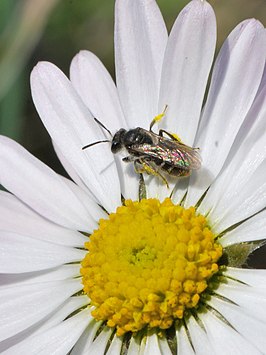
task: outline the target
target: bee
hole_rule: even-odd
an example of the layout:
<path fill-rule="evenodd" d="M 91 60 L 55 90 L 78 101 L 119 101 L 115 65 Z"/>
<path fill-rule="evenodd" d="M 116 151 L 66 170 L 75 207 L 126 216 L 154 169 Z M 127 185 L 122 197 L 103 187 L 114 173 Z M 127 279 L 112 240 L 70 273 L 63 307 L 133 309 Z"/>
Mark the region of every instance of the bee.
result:
<path fill-rule="evenodd" d="M 158 134 L 152 130 L 153 125 L 161 119 L 165 115 L 166 107 L 163 112 L 154 118 L 150 125 L 149 130 L 139 127 L 128 130 L 121 128 L 112 136 L 111 132 L 97 119 L 94 120 L 111 135 L 112 140 L 104 140 L 95 142 L 87 145 L 82 148 L 83 150 L 96 144 L 106 142 L 111 142 L 111 150 L 114 155 L 122 150 L 126 150 L 128 155 L 122 159 L 125 162 L 133 162 L 135 171 L 139 174 L 146 173 L 150 175 L 158 176 L 169 187 L 165 174 L 175 177 L 187 177 L 195 170 L 199 169 L 201 165 L 201 159 L 198 148 L 193 148 L 185 144 L 175 135 L 170 133 L 163 129 L 160 129 Z"/>

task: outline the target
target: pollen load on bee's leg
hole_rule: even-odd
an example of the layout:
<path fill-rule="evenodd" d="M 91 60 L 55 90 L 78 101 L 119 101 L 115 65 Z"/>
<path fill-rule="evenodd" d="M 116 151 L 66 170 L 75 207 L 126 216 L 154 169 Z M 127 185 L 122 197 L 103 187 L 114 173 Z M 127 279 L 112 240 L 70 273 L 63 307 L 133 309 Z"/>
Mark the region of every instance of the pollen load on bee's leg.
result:
<path fill-rule="evenodd" d="M 154 117 L 150 124 L 150 126 L 149 130 L 152 131 L 152 127 L 153 127 L 155 123 L 159 122 L 165 115 L 166 111 L 168 107 L 168 105 L 165 105 L 165 107 L 162 113 L 161 113 Z"/>
<path fill-rule="evenodd" d="M 138 173 L 146 173 L 149 175 L 158 176 L 166 185 L 168 189 L 169 187 L 169 185 L 167 181 L 164 176 L 160 173 L 159 169 L 160 169 L 153 161 L 141 159 L 137 159 L 139 160 L 135 160 L 134 163 L 135 171 Z"/>
<path fill-rule="evenodd" d="M 181 139 L 178 135 L 174 133 L 170 133 L 167 131 L 163 129 L 160 129 L 159 132 L 159 136 L 163 137 L 163 135 L 164 133 L 170 137 L 171 139 L 180 143 L 182 143 Z"/>
<path fill-rule="evenodd" d="M 142 163 L 141 163 L 137 160 L 135 158 L 134 163 L 134 169 L 137 174 L 141 174 L 145 172 L 145 169 L 143 167 Z"/>

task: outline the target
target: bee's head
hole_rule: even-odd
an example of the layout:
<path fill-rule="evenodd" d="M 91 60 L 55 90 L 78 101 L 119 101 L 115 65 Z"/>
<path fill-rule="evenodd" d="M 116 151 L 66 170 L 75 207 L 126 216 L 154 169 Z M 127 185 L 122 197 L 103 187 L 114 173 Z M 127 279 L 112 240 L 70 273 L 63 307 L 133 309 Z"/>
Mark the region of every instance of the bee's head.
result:
<path fill-rule="evenodd" d="M 121 150 L 124 146 L 124 138 L 126 131 L 125 129 L 121 128 L 120 130 L 116 132 L 112 140 L 111 149 L 112 153 L 116 153 Z"/>

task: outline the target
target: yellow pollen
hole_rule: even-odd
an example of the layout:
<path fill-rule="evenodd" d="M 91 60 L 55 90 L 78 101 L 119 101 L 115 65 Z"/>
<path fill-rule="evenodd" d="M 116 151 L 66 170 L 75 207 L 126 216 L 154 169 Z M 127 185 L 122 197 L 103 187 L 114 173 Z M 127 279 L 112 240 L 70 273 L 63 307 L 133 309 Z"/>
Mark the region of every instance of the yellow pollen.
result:
<path fill-rule="evenodd" d="M 94 232 L 85 246 L 89 250 L 82 263 L 81 271 L 85 293 L 90 297 L 91 303 L 95 308 L 91 313 L 96 320 L 106 321 L 109 327 L 115 327 L 117 335 L 120 336 L 127 332 L 136 332 L 145 327 L 165 329 L 169 328 L 175 320 L 181 319 L 188 310 L 197 307 L 201 294 L 208 286 L 208 281 L 219 269 L 217 263 L 222 254 L 222 247 L 217 242 L 204 216 L 197 215 L 194 206 L 187 209 L 172 203 L 171 199 L 167 198 L 162 203 L 156 199 L 144 199 L 139 202 L 125 201 L 125 205 L 117 208 L 116 213 L 110 214 L 108 220 L 100 220 L 99 229 Z"/>

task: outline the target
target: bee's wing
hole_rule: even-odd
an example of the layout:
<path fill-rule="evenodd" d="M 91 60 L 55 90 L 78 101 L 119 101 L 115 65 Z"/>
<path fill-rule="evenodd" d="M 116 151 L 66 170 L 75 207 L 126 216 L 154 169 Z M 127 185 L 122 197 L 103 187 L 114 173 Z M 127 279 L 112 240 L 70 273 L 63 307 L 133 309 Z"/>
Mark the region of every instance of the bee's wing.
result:
<path fill-rule="evenodd" d="M 174 142 L 176 147 L 172 150 L 180 156 L 178 158 L 182 157 L 183 160 L 189 163 L 189 168 L 193 170 L 196 170 L 200 168 L 201 166 L 201 157 L 198 148 L 193 148 L 182 143 L 178 142 Z"/>
<path fill-rule="evenodd" d="M 167 139 L 160 137 L 156 144 L 151 145 L 149 144 L 135 145 L 133 149 L 134 149 L 134 153 L 138 153 L 151 158 L 159 159 L 166 163 L 176 166 L 180 166 L 184 169 L 191 170 L 195 170 L 200 168 L 201 164 L 201 158 L 199 153 L 199 149 L 190 147 L 178 141 Z"/>

